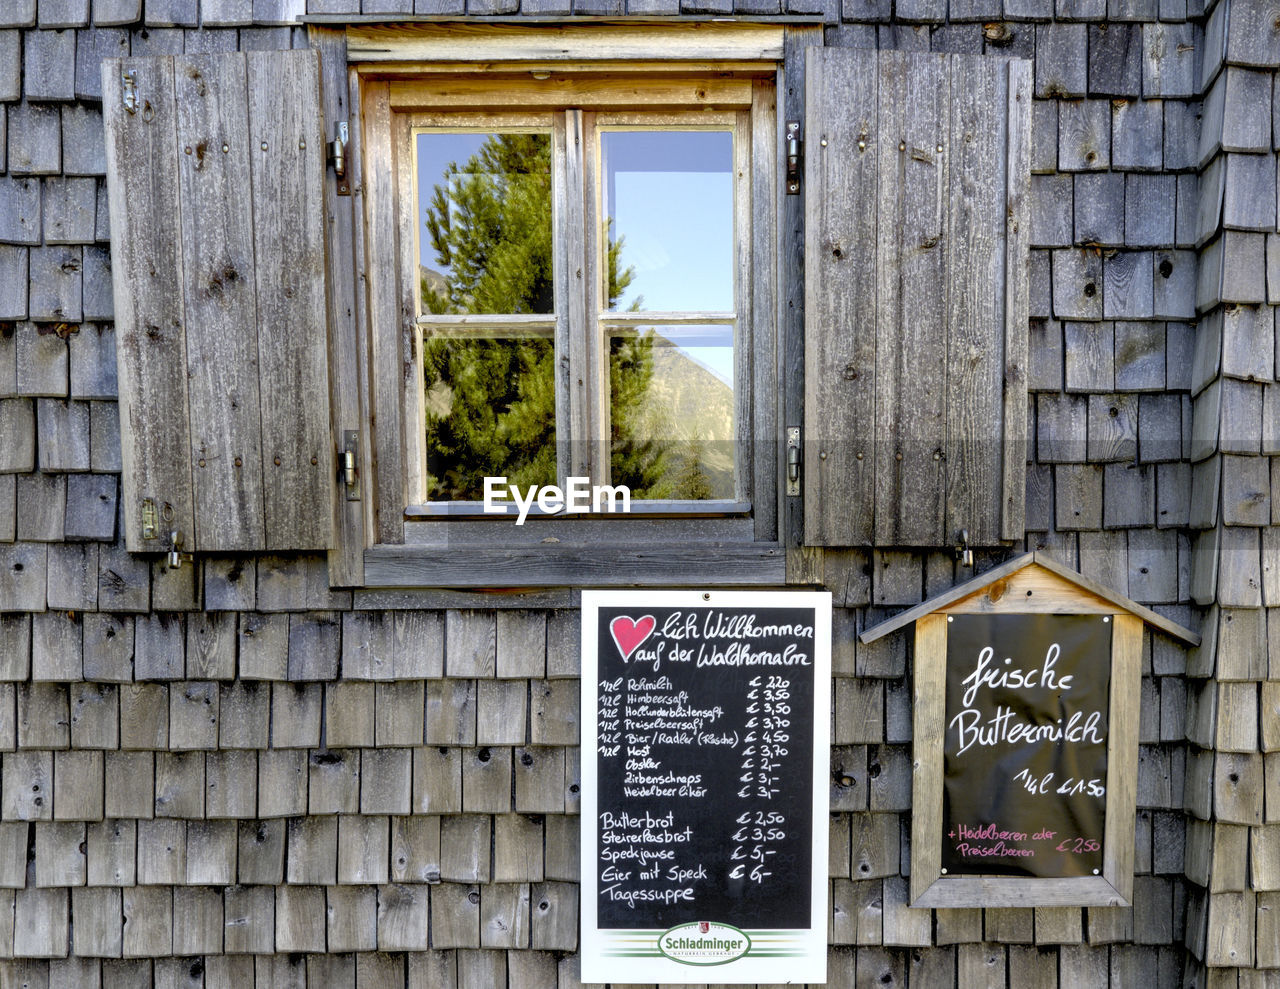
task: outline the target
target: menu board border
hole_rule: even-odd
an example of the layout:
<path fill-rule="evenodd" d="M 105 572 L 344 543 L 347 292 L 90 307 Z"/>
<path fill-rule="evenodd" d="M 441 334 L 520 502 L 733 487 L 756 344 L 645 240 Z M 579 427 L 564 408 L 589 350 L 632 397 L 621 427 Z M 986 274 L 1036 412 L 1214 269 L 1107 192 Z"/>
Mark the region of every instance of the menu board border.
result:
<path fill-rule="evenodd" d="M 831 594 L 824 591 L 711 591 L 584 590 L 581 594 L 581 819 L 580 823 L 581 977 L 584 983 L 628 982 L 698 984 L 701 979 L 723 984 L 751 984 L 794 981 L 823 984 L 826 980 L 828 916 L 828 874 L 831 677 Z M 597 768 L 599 668 L 597 624 L 602 606 L 678 607 L 705 610 L 715 608 L 812 608 L 814 621 L 812 807 L 810 925 L 807 929 L 745 932 L 761 951 L 711 966 L 684 964 L 663 956 L 656 946 L 663 929 L 601 930 L 597 924 L 598 792 Z"/>
<path fill-rule="evenodd" d="M 943 814 L 943 763 L 948 613 L 963 613 L 972 610 L 961 605 L 920 617 L 915 626 L 913 739 L 914 758 L 911 875 L 911 907 L 920 908 L 1067 906 L 1130 906 L 1132 899 L 1143 622 L 1139 617 L 1117 609 L 1065 607 L 1056 614 L 1105 614 L 1113 616 L 1107 749 L 1107 783 L 1102 874 L 1098 876 L 1051 878 L 992 876 L 945 876 L 941 870 Z M 1045 614 L 1043 598 L 1038 608 L 1020 611 L 1013 607 L 999 609 L 999 614 Z"/>

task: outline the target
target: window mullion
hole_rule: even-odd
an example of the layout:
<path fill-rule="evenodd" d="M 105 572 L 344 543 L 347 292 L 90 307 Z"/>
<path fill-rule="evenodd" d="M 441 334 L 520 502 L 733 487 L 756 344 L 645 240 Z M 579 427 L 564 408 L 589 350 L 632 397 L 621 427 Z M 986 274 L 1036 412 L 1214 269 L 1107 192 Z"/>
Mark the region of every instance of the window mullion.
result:
<path fill-rule="evenodd" d="M 578 200 L 582 207 L 581 263 L 576 294 L 584 306 L 581 318 L 580 352 L 574 381 L 575 389 L 583 395 L 587 412 L 586 430 L 580 434 L 580 445 L 586 461 L 584 473 L 596 484 L 609 483 L 608 369 L 598 314 L 602 306 L 601 293 L 604 276 L 603 269 L 602 221 L 600 213 L 598 141 L 595 124 L 597 115 L 593 112 L 579 112 L 583 168 Z"/>

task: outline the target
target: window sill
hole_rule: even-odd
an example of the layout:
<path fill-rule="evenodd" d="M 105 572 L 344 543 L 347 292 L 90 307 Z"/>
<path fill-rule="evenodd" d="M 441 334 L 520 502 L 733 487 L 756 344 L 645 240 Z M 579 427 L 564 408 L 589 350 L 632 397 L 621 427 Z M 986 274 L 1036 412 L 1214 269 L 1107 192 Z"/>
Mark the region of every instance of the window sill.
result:
<path fill-rule="evenodd" d="M 447 545 L 379 545 L 366 549 L 364 557 L 365 587 L 405 588 L 410 587 L 463 588 L 674 586 L 779 586 L 785 583 L 785 551 L 778 543 L 740 541 L 676 542 L 655 540 L 615 543 L 520 542 L 501 546 L 491 543 L 470 545 L 453 540 Z"/>

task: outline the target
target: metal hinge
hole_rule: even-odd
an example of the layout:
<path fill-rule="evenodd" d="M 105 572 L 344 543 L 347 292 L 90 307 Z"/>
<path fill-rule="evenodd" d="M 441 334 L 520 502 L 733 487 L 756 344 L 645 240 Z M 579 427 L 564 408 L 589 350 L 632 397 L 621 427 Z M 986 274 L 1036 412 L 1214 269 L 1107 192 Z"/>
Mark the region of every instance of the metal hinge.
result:
<path fill-rule="evenodd" d="M 344 196 L 350 195 L 350 186 L 348 176 L 348 165 L 347 152 L 349 137 L 348 121 L 338 121 L 335 125 L 335 139 L 328 144 L 328 159 L 333 168 L 337 182 L 337 194 Z"/>
<path fill-rule="evenodd" d="M 801 125 L 799 121 L 787 121 L 785 127 L 785 142 L 786 172 L 785 170 L 786 190 L 787 195 L 795 195 L 800 193 L 800 172 L 802 157 Z"/>
<path fill-rule="evenodd" d="M 358 501 L 361 497 L 359 478 L 359 453 L 358 449 L 359 437 L 358 432 L 353 430 L 343 430 L 343 444 L 341 454 L 341 473 L 347 501 Z"/>
<path fill-rule="evenodd" d="M 790 496 L 800 496 L 801 432 L 800 427 L 787 427 L 786 465 L 786 493 Z"/>

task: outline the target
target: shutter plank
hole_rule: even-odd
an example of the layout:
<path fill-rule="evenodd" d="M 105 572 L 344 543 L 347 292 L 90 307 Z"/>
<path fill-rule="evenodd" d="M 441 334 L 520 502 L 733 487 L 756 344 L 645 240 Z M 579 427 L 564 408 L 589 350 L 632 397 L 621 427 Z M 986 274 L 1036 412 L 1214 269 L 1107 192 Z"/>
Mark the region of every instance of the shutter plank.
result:
<path fill-rule="evenodd" d="M 875 451 L 875 540 L 880 545 L 939 544 L 943 542 L 943 460 L 935 457 L 946 422 L 946 350 L 937 344 L 944 337 L 947 308 L 946 248 L 947 152 L 949 120 L 948 68 L 944 55 L 918 59 L 899 52 L 885 52 L 879 60 L 879 180 L 876 264 L 877 273 L 875 417 L 883 436 Z"/>
<path fill-rule="evenodd" d="M 858 247 L 876 242 L 877 57 L 873 51 L 810 48 L 806 51 L 805 196 L 805 421 L 808 434 L 805 449 L 805 542 L 814 545 L 858 545 L 871 543 L 874 482 L 876 356 L 874 333 L 856 332 L 877 310 L 875 257 Z M 841 111 L 826 120 L 819 110 L 838 106 Z"/>
<path fill-rule="evenodd" d="M 188 534 L 195 532 L 187 409 L 186 345 L 181 286 L 183 282 L 176 125 L 172 58 L 109 60 L 103 62 L 104 112 L 110 221 L 113 232 L 112 256 L 122 454 L 126 548 L 133 552 L 162 547 L 142 540 L 140 514 L 142 499 L 151 498 L 173 515 L 165 524 Z M 122 71 L 133 73 L 142 109 L 129 115 L 119 98 Z"/>
<path fill-rule="evenodd" d="M 1027 264 L 1030 236 L 1029 200 L 1030 194 L 1031 66 L 1022 60 L 1008 63 L 1008 129 L 1006 171 L 1006 234 L 1004 308 L 1004 342 L 1005 346 L 1002 462 L 1002 489 L 999 538 L 1010 540 L 1023 538 L 1025 522 L 1028 405 L 1026 399 L 1029 352 L 1029 285 Z"/>
<path fill-rule="evenodd" d="M 330 518 L 319 508 L 329 500 L 330 456 L 325 280 L 325 229 L 320 205 L 324 198 L 324 135 L 319 110 L 319 69 L 317 56 L 309 51 L 249 53 L 248 58 L 248 108 L 253 190 L 253 223 L 257 293 L 257 349 L 261 399 L 262 463 L 266 548 L 272 550 L 326 549 L 330 542 Z"/>
<path fill-rule="evenodd" d="M 177 127 L 182 212 L 183 285 L 188 325 L 199 328 L 187 336 L 188 405 L 196 502 L 196 529 L 193 548 L 206 551 L 252 550 L 264 544 L 256 301 L 254 289 L 255 260 L 253 238 L 245 57 L 226 55 L 175 58 L 175 90 L 178 106 Z"/>
<path fill-rule="evenodd" d="M 967 528 L 971 542 L 983 546 L 999 539 L 999 497 L 1003 482 L 1000 451 L 1003 444 L 1004 298 L 1000 290 L 1005 277 L 1005 188 L 1008 81 L 1004 62 L 983 58 L 955 58 L 952 63 L 953 111 L 949 144 L 949 204 L 947 269 L 950 285 L 946 344 L 949 373 L 946 438 L 947 478 L 946 534 L 951 535 Z"/>

